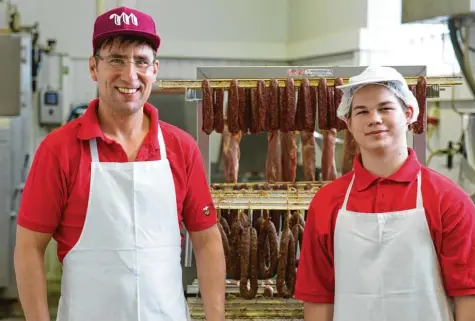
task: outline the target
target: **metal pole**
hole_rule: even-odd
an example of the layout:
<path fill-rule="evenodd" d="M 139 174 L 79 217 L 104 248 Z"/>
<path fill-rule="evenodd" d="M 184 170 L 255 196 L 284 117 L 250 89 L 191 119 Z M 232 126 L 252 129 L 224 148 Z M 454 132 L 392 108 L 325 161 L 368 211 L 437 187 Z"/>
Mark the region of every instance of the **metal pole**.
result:
<path fill-rule="evenodd" d="M 96 16 L 99 16 L 105 12 L 106 12 L 106 6 L 107 8 L 106 1 L 107 0 L 96 0 Z"/>
<path fill-rule="evenodd" d="M 201 152 L 206 175 L 209 185 L 211 180 L 210 175 L 210 166 L 211 168 L 210 159 L 210 138 L 208 135 L 201 131 L 202 125 L 202 111 L 201 100 L 197 104 L 197 118 L 196 122 L 197 126 L 197 140 L 200 151 Z M 192 245 L 190 237 L 187 230 L 185 233 L 185 254 L 184 263 L 185 267 L 192 267 Z"/>

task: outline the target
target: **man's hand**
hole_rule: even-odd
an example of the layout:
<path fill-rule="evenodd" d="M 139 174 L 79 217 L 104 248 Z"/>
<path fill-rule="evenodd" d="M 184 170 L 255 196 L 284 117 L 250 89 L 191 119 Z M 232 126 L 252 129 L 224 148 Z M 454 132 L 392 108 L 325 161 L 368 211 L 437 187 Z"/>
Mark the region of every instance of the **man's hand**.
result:
<path fill-rule="evenodd" d="M 205 313 L 207 321 L 225 321 L 225 304 L 226 272 L 224 252 L 220 233 L 216 225 L 205 230 L 197 232 L 190 232 L 190 235 L 196 260 L 197 270 L 200 292 L 203 300 Z"/>
<path fill-rule="evenodd" d="M 14 264 L 18 290 L 21 303 L 27 321 L 50 321 L 47 298 L 47 291 L 45 267 L 44 257 L 46 248 L 51 238 L 50 234 L 35 232 L 18 226 L 16 236 L 16 242 L 14 254 Z"/>
<path fill-rule="evenodd" d="M 473 296 L 468 296 L 454 297 L 455 307 L 455 320 L 458 321 L 475 321 L 475 295 L 471 295 Z"/>

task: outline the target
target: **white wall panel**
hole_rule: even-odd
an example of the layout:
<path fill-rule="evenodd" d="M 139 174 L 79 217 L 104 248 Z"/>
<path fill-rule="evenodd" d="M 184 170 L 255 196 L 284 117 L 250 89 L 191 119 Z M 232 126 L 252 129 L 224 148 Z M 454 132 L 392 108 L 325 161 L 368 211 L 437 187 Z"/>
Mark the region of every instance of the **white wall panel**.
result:
<path fill-rule="evenodd" d="M 246 61 L 242 60 L 232 60 L 196 59 L 160 59 L 160 71 L 158 77 L 160 79 L 196 79 L 196 71 L 198 67 L 215 66 L 267 66 L 286 65 L 285 62 L 250 60 Z"/>
<path fill-rule="evenodd" d="M 163 56 L 184 57 L 243 59 L 263 59 L 270 55 L 277 59 L 284 58 L 286 54 L 285 43 L 287 39 L 287 0 L 249 0 L 231 1 L 209 0 L 139 0 L 128 3 L 148 13 L 155 19 L 158 32 L 162 38 L 162 47 L 159 54 Z M 75 57 L 87 57 L 91 52 L 91 41 L 94 21 L 96 17 L 96 0 L 15 0 L 21 13 L 21 24 L 30 25 L 37 21 L 40 25 L 42 43 L 51 37 L 58 40 L 58 51 L 66 52 Z M 119 1 L 107 0 L 106 10 L 116 6 Z M 5 9 L 3 4 L 2 15 Z"/>

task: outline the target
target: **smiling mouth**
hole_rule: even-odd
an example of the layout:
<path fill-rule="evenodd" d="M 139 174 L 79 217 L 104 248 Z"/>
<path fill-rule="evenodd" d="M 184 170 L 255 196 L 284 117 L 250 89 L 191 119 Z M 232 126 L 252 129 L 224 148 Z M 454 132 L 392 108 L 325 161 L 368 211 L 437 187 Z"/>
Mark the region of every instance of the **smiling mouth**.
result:
<path fill-rule="evenodd" d="M 136 88 L 128 88 L 120 87 L 116 87 L 119 92 L 125 94 L 135 94 L 140 89 Z"/>
<path fill-rule="evenodd" d="M 366 136 L 371 135 L 376 135 L 387 132 L 386 130 L 381 130 L 379 131 L 373 131 L 369 133 L 366 134 Z"/>

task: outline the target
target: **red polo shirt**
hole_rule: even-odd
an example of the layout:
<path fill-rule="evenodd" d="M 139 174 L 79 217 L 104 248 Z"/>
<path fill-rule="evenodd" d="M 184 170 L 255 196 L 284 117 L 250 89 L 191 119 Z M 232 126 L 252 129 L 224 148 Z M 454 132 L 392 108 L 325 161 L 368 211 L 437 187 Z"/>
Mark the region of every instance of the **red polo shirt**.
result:
<path fill-rule="evenodd" d="M 355 179 L 347 206 L 347 210 L 368 213 L 398 211 L 416 208 L 417 174 L 421 169 L 423 201 L 427 220 L 441 267 L 442 276 L 447 294 L 451 296 L 475 295 L 475 207 L 469 196 L 456 184 L 444 176 L 426 167 L 421 167 L 413 150 L 409 148 L 409 157 L 403 166 L 394 174 L 387 178 L 378 178 L 365 170 L 358 158 L 355 158 L 355 169 L 338 179 L 320 189 L 316 194 L 310 205 L 305 226 L 302 249 L 297 274 L 295 297 L 302 301 L 316 303 L 334 303 L 334 286 L 333 245 L 334 229 L 338 211 L 341 207 L 353 174 L 356 173 Z"/>
<path fill-rule="evenodd" d="M 93 100 L 82 117 L 71 122 L 54 131 L 43 140 L 36 152 L 23 192 L 18 219 L 18 224 L 23 227 L 35 231 L 52 234 L 58 245 L 58 257 L 61 262 L 66 254 L 77 242 L 81 233 L 85 219 L 89 195 L 91 154 L 88 140 L 96 137 L 100 162 L 128 162 L 127 157 L 122 147 L 117 143 L 105 137 L 99 125 L 97 115 L 97 100 Z M 175 185 L 178 221 L 183 223 L 189 231 L 199 231 L 216 224 L 216 216 L 203 166 L 201 154 L 193 137 L 184 131 L 158 119 L 158 112 L 153 106 L 146 104 L 143 112 L 150 117 L 150 129 L 139 150 L 136 161 L 152 161 L 161 159 L 157 136 L 159 123 L 163 135 Z M 204 209 L 207 205 L 212 210 L 206 216 Z"/>

